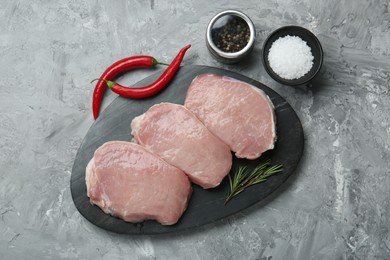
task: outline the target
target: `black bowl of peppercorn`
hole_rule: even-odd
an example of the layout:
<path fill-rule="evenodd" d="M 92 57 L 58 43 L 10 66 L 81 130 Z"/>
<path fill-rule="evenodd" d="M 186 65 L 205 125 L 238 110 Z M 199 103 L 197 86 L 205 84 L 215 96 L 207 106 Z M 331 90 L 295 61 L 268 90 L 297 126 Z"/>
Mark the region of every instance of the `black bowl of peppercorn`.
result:
<path fill-rule="evenodd" d="M 214 57 L 220 62 L 230 64 L 239 62 L 251 52 L 253 48 L 255 40 L 255 28 L 253 23 L 249 17 L 243 13 L 235 10 L 226 10 L 215 15 L 211 20 L 208 25 L 206 33 L 206 43 L 209 50 Z"/>

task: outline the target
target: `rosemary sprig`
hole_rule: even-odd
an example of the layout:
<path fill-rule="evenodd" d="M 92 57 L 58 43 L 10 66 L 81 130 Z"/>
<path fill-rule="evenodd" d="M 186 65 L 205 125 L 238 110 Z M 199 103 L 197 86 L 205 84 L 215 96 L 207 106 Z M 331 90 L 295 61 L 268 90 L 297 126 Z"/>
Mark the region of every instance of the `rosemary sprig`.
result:
<path fill-rule="evenodd" d="M 240 166 L 238 170 L 233 177 L 229 174 L 228 176 L 229 180 L 230 190 L 228 196 L 225 201 L 225 205 L 234 197 L 244 191 L 247 187 L 266 181 L 268 177 L 272 175 L 283 171 L 282 165 L 277 165 L 271 166 L 271 160 L 269 159 L 263 162 L 262 162 L 248 175 L 248 170 L 246 166 Z"/>

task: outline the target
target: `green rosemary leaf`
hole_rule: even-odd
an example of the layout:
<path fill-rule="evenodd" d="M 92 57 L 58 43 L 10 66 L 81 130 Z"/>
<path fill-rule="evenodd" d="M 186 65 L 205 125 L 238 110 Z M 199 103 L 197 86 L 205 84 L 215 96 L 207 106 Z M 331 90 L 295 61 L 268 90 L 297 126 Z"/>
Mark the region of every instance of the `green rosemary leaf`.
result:
<path fill-rule="evenodd" d="M 241 168 L 240 166 L 236 175 L 235 173 L 234 183 L 236 184 L 240 183 L 245 179 L 247 172 L 247 167 L 245 166 L 241 166 Z"/>
<path fill-rule="evenodd" d="M 230 190 L 234 189 L 233 188 L 233 182 L 231 177 L 230 174 L 228 175 Z"/>
<path fill-rule="evenodd" d="M 229 181 L 230 190 L 228 196 L 225 201 L 225 205 L 234 197 L 243 192 L 246 188 L 259 183 L 266 181 L 268 177 L 269 177 L 275 174 L 283 171 L 282 165 L 275 165 L 271 166 L 271 160 L 269 159 L 263 162 L 262 162 L 249 174 L 246 166 L 241 166 L 234 175 L 232 178 L 230 173 L 228 177 Z"/>

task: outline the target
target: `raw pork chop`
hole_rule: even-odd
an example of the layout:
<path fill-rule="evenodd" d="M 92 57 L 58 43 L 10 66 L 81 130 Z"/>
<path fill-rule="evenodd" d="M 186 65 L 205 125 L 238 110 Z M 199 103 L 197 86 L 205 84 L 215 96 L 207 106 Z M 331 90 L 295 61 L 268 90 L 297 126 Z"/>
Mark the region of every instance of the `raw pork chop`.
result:
<path fill-rule="evenodd" d="M 156 155 L 148 151 L 141 146 L 134 143 L 128 142 L 113 141 L 104 144 L 96 150 L 94 156 L 89 163 L 86 169 L 86 177 L 87 193 L 91 203 L 100 207 L 104 212 L 120 218 L 128 222 L 139 222 L 148 219 L 154 219 L 164 225 L 171 225 L 176 223 L 186 209 L 188 201 L 192 192 L 191 184 L 187 176 L 179 169 L 167 163 Z"/>
<path fill-rule="evenodd" d="M 224 76 L 209 74 L 203 74 L 196 77 L 191 84 L 188 90 L 185 102 L 185 106 L 197 116 L 205 125 L 209 130 L 217 136 L 231 148 L 239 158 L 256 159 L 264 152 L 274 147 L 274 143 L 276 139 L 274 107 L 268 96 L 261 90 L 249 84 Z"/>
<path fill-rule="evenodd" d="M 158 155 L 169 163 L 177 167 L 182 170 L 187 174 L 191 181 L 205 188 L 210 188 L 218 186 L 223 178 L 228 174 L 232 164 L 232 156 L 229 147 L 210 132 L 202 123 L 198 118 L 183 106 L 169 103 L 162 103 L 153 106 L 144 114 L 134 119 L 131 124 L 132 131 L 135 141 Z"/>

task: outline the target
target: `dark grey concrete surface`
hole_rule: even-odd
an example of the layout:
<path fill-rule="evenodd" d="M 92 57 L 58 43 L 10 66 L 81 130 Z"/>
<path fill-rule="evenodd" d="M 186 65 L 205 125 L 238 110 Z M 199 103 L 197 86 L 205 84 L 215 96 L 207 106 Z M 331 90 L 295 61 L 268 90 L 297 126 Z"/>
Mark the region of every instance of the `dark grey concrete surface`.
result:
<path fill-rule="evenodd" d="M 389 168 L 390 154 L 390 23 L 389 2 L 385 0 L 327 0 L 197 1 L 50 1 L 2 0 L 0 6 L 0 259 L 274 259 L 390 259 L 390 172 Z M 92 123 L 91 102 L 93 87 L 88 81 L 97 77 L 109 64 L 122 57 L 140 54 L 149 54 L 168 62 L 187 42 L 193 45 L 182 63 L 214 66 L 235 71 L 264 83 L 284 97 L 296 111 L 303 124 L 306 142 L 304 155 L 295 177 L 264 202 L 229 218 L 188 232 L 165 236 L 131 236 L 109 233 L 90 224 L 77 211 L 71 198 L 69 184 L 72 166 L 78 147 Z M 323 69 L 310 88 L 289 87 L 278 84 L 267 75 L 261 63 L 261 51 L 264 40 L 270 32 L 282 26 L 292 24 L 304 26 L 317 35 L 323 46 L 325 55 Z M 249 15 L 255 23 L 258 38 L 251 58 L 238 65 L 221 65 L 210 56 L 205 45 L 205 30 L 208 22 L 216 12 L 230 8 L 240 10 Z M 142 70 L 123 76 L 119 81 L 129 84 L 147 76 L 152 71 Z M 102 106 L 107 106 L 117 95 L 108 92 Z"/>

